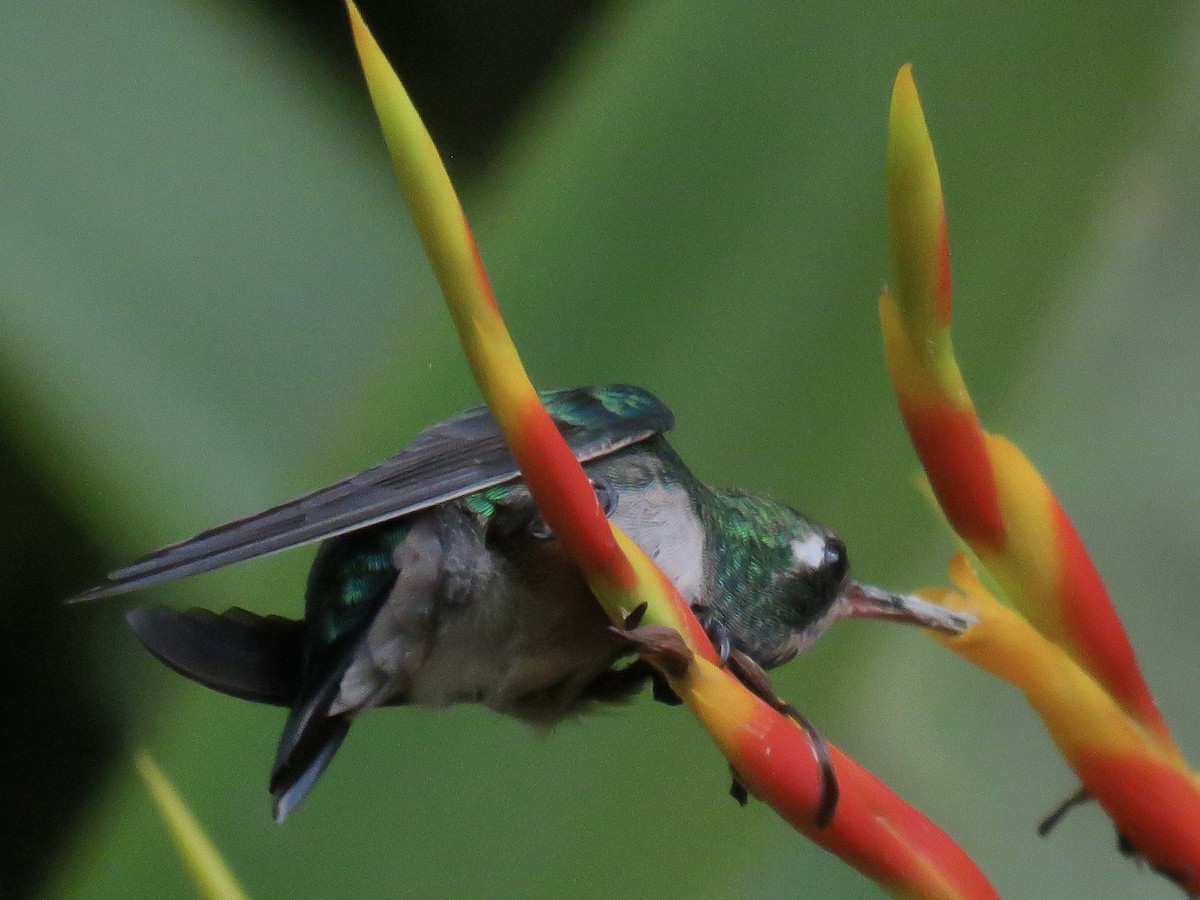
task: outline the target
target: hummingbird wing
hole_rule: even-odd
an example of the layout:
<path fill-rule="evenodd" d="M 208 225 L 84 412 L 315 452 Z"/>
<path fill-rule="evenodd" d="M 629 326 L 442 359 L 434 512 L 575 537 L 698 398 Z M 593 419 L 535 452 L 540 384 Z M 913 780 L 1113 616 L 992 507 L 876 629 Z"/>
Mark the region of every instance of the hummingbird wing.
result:
<path fill-rule="evenodd" d="M 422 431 L 408 446 L 386 461 L 331 486 L 160 549 L 108 575 L 108 583 L 87 590 L 74 599 L 81 602 L 121 594 L 361 529 L 519 478 L 519 470 L 492 415 L 486 407 L 478 407 Z M 648 391 L 627 385 L 605 385 L 546 392 L 540 395 L 560 432 L 581 462 L 602 457 L 673 427 L 675 419 L 669 409 Z"/>

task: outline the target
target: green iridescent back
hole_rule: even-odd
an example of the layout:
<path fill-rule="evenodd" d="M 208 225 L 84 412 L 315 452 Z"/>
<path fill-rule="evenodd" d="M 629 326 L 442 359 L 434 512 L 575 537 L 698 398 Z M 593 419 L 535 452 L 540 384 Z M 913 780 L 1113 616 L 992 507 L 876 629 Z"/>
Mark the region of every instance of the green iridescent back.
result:
<path fill-rule="evenodd" d="M 305 614 L 306 630 L 306 663 L 309 669 L 319 666 L 318 658 L 328 649 L 355 635 L 370 621 L 397 576 L 392 560 L 395 549 L 403 541 L 411 527 L 410 519 L 404 518 L 337 537 L 322 544 L 310 572 L 306 594 Z"/>

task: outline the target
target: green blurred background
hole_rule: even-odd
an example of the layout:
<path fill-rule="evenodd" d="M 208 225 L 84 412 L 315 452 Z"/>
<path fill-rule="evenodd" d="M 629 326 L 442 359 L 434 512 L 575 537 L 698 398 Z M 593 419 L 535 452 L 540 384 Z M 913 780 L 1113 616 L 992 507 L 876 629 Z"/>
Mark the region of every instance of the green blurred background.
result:
<path fill-rule="evenodd" d="M 687 714 L 640 701 L 565 727 L 548 739 L 481 709 L 394 710 L 366 716 L 305 808 L 281 828 L 270 820 L 266 780 L 283 714 L 204 692 L 149 660 L 122 629 L 123 602 L 64 608 L 59 600 L 142 551 L 326 483 L 388 455 L 421 428 L 478 400 L 388 168 L 337 3 L 230 0 L 72 0 L 7 6 L 0 36 L 0 312 L 0 600 L 4 615 L 5 728 L 0 733 L 0 897 L 180 897 L 190 891 L 162 825 L 131 771 L 130 747 L 151 748 L 254 897 L 501 896 L 872 897 L 871 884 L 793 833 L 760 804 L 737 809 L 719 756 Z M 1178 740 L 1200 760 L 1196 596 L 1200 581 L 1200 355 L 1200 8 L 1179 3 L 833 4 L 683 2 L 379 2 L 363 8 L 414 94 L 459 181 L 509 324 L 539 387 L 623 379 L 655 389 L 678 413 L 677 447 L 705 479 L 778 494 L 842 532 L 860 577 L 904 589 L 941 580 L 951 544 L 910 484 L 916 465 L 893 405 L 879 348 L 875 298 L 887 274 L 881 189 L 887 103 L 896 67 L 914 61 L 948 195 L 959 354 L 987 423 L 1015 438 L 1049 477 L 1091 546 Z M 1116 855 L 1111 828 L 1095 807 L 1076 812 L 1045 842 L 1033 825 L 1076 785 L 1022 699 L 909 630 L 850 622 L 776 677 L 778 687 L 842 745 L 958 838 L 1007 897 L 1175 897 L 1175 889 Z M 144 595 L 150 601 L 297 613 L 309 553 L 302 550 Z"/>

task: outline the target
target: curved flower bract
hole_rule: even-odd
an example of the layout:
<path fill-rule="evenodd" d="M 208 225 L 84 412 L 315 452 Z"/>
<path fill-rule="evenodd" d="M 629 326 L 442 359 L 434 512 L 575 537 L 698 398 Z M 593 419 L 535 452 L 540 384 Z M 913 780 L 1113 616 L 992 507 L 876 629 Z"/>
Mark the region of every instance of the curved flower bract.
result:
<path fill-rule="evenodd" d="M 585 474 L 553 424 L 530 383 L 502 319 L 460 205 L 435 148 L 404 89 L 355 8 L 348 0 L 355 41 L 393 163 L 418 231 L 442 289 L 472 371 L 550 528 L 573 558 L 613 622 L 622 625 L 634 610 L 645 606 L 644 622 L 674 630 L 682 647 L 669 667 L 651 653 L 646 658 L 663 669 L 677 693 L 690 706 L 732 763 L 744 785 L 816 841 L 842 856 L 894 894 L 932 897 L 995 897 L 994 891 L 966 854 L 934 825 L 841 754 L 834 753 L 842 796 L 830 826 L 818 829 L 811 822 L 821 796 L 821 775 L 807 734 L 795 722 L 753 694 L 717 662 L 717 656 L 702 628 L 671 582 L 631 540 L 607 521 Z"/>
<path fill-rule="evenodd" d="M 1000 605 L 984 590 L 963 559 L 952 563 L 952 572 L 981 619 L 962 636 L 945 641 L 955 652 L 1022 689 L 1085 787 L 1113 819 L 1124 841 L 1189 890 L 1200 890 L 1200 789 L 1195 775 L 1187 768 L 1140 672 L 1132 648 L 1099 575 L 1069 517 L 1029 460 L 1011 441 L 983 430 L 956 362 L 950 337 L 951 304 L 949 254 L 943 201 L 936 161 L 909 66 L 896 76 L 889 126 L 887 193 L 894 285 L 880 297 L 880 312 L 885 351 L 899 406 L 935 495 L 950 524 L 990 574 L 1016 612 Z"/>

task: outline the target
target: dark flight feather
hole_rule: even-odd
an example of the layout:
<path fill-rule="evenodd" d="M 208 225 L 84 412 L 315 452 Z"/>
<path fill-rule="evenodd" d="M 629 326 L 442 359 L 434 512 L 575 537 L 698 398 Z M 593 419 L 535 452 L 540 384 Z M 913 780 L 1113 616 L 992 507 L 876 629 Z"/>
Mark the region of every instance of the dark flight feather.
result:
<path fill-rule="evenodd" d="M 84 601 L 113 596 L 350 532 L 421 510 L 519 477 L 517 466 L 488 408 L 478 407 L 421 432 L 408 446 L 386 461 L 334 485 L 160 549 L 110 574 L 109 582 L 85 591 L 73 600 Z M 675 420 L 669 409 L 650 393 L 632 386 L 614 385 L 545 392 L 541 396 L 559 429 L 580 462 L 598 458 L 672 428 Z"/>

